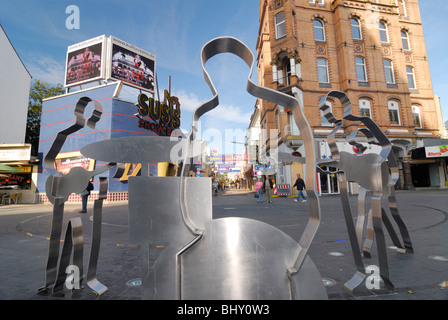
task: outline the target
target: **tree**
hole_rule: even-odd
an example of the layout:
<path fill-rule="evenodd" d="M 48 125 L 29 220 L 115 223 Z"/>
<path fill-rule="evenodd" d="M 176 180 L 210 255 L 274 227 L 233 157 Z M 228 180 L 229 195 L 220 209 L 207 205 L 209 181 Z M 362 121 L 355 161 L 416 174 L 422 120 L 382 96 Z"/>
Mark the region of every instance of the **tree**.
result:
<path fill-rule="evenodd" d="M 44 99 L 60 95 L 66 93 L 61 84 L 54 86 L 48 83 L 37 80 L 32 83 L 30 91 L 28 111 L 26 133 L 25 142 L 32 144 L 32 155 L 37 156 L 38 152 L 39 141 L 40 131 L 40 126 L 42 110 L 42 103 L 43 99 Z"/>

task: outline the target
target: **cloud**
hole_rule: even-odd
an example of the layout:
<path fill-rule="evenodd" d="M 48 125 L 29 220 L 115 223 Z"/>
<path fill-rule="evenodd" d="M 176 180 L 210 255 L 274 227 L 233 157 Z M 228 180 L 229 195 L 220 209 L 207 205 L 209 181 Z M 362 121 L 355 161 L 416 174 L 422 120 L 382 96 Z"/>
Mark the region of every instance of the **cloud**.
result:
<path fill-rule="evenodd" d="M 38 55 L 36 56 L 29 56 L 24 58 L 24 62 L 27 68 L 32 76 L 34 80 L 39 80 L 47 82 L 51 84 L 64 84 L 65 65 L 48 56 Z"/>
<path fill-rule="evenodd" d="M 204 116 L 217 119 L 221 121 L 226 121 L 234 123 L 244 123 L 246 124 L 250 122 L 251 113 L 245 113 L 238 107 L 231 105 L 220 104 L 214 109 L 210 111 L 206 114 Z M 207 101 L 206 99 L 202 100 L 196 95 L 193 93 L 187 93 L 184 91 L 177 91 L 174 95 L 179 98 L 181 105 L 182 110 L 193 112 L 202 104 Z"/>

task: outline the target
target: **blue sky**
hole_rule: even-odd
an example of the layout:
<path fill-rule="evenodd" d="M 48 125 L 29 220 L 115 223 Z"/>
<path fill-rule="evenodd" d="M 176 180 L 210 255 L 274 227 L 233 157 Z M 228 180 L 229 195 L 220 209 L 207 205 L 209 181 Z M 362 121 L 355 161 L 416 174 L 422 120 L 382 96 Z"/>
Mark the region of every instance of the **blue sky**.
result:
<path fill-rule="evenodd" d="M 1 1 L 0 22 L 24 63 L 34 78 L 52 83 L 63 83 L 67 46 L 101 35 L 112 35 L 156 55 L 158 82 L 161 93 L 168 88 L 168 79 L 171 75 L 172 94 L 178 96 L 183 107 L 182 128 L 189 131 L 192 110 L 211 97 L 211 93 L 203 78 L 199 54 L 203 45 L 211 39 L 221 36 L 233 36 L 247 44 L 255 54 L 259 17 L 259 0 L 141 0 L 121 1 L 111 0 L 83 1 L 47 0 L 41 1 L 29 0 Z M 245 91 L 249 68 L 235 56 L 225 54 L 213 58 L 206 66 L 219 93 L 221 105 L 203 117 L 202 129 L 215 128 L 221 132 L 222 141 L 211 142 L 211 146 L 227 153 L 242 153 L 242 145 L 228 143 L 232 141 L 244 142 L 244 131 L 247 127 L 256 100 Z M 448 0 L 419 0 L 433 84 L 435 94 L 441 96 L 444 121 L 448 120 L 448 56 L 446 52 L 448 41 L 445 24 L 448 13 Z M 65 12 L 67 6 L 76 4 L 80 10 L 80 29 L 67 29 L 65 23 L 68 16 Z M 130 89 L 124 93 L 134 97 L 135 92 Z M 230 132 L 241 132 L 235 136 Z M 256 83 L 256 71 L 253 78 Z"/>

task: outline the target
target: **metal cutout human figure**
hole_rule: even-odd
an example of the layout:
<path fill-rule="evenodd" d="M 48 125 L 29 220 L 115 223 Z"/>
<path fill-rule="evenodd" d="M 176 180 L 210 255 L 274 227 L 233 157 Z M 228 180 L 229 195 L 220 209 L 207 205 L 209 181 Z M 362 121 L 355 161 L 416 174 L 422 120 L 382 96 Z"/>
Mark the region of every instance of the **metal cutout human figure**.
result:
<path fill-rule="evenodd" d="M 93 171 L 89 171 L 80 167 L 72 168 L 68 174 L 63 174 L 55 169 L 55 160 L 68 136 L 85 127 L 84 110 L 91 101 L 95 105 L 91 116 L 87 121 L 87 127 L 94 129 L 102 114 L 102 105 L 88 97 L 81 97 L 76 105 L 74 112 L 76 119 L 74 124 L 63 131 L 59 132 L 44 160 L 44 167 L 50 174 L 46 182 L 46 193 L 49 200 L 53 205 L 53 215 L 46 272 L 46 285 L 38 290 L 38 294 L 62 295 L 66 278 L 66 270 L 70 261 L 70 257 L 73 253 L 73 264 L 78 267 L 80 279 L 76 279 L 81 284 L 83 277 L 83 250 L 82 223 L 80 217 L 70 219 L 67 226 L 64 244 L 60 253 L 60 247 L 64 210 L 64 205 L 71 193 L 81 193 L 92 178 L 97 175 L 117 167 L 117 163 L 109 163 Z M 93 225 L 91 251 L 87 275 L 87 284 L 98 296 L 107 291 L 107 287 L 100 283 L 96 278 L 96 268 L 98 259 L 101 234 L 102 203 L 107 196 L 107 178 L 100 178 L 99 198 L 95 201 L 93 215 Z M 116 174 L 121 170 L 121 165 Z"/>
<path fill-rule="evenodd" d="M 395 198 L 394 187 L 398 177 L 398 166 L 392 151 L 392 146 L 389 140 L 374 121 L 369 117 L 359 117 L 352 114 L 352 105 L 349 98 L 344 92 L 332 91 L 320 99 L 319 108 L 330 123 L 336 125 L 328 137 L 328 142 L 332 156 L 332 160 L 319 162 L 319 164 L 338 168 L 336 173 L 340 184 L 340 194 L 350 241 L 357 271 L 352 279 L 345 284 L 345 288 L 352 293 L 354 289 L 360 285 L 366 276 L 361 254 L 360 245 L 362 241 L 365 215 L 365 199 L 367 191 L 372 192 L 372 208 L 368 216 L 369 223 L 367 227 L 366 242 L 364 246 L 364 256 L 370 257 L 370 251 L 373 241 L 373 230 L 376 236 L 380 274 L 387 289 L 393 291 L 394 287 L 390 279 L 385 240 L 382 225 L 384 223 L 394 243 L 401 252 L 406 251 L 413 253 L 413 248 L 407 228 L 399 214 Z M 349 139 L 350 144 L 358 147 L 359 153 L 355 155 L 345 152 L 339 152 L 334 135 L 343 125 L 342 119 L 336 119 L 327 102 L 328 98 L 337 98 L 341 103 L 344 109 L 343 119 L 353 121 L 359 121 L 367 127 L 351 132 Z M 360 191 L 358 203 L 358 219 L 356 229 L 353 221 L 348 196 L 347 182 L 357 182 L 360 186 Z M 368 143 L 380 145 L 381 149 L 380 154 L 362 154 L 365 149 L 362 144 L 358 144 L 355 140 L 358 132 L 366 136 Z M 388 196 L 390 211 L 399 228 L 404 245 L 402 245 L 382 205 L 381 200 Z M 323 170 L 319 168 L 320 172 L 331 174 Z"/>
<path fill-rule="evenodd" d="M 209 41 L 201 50 L 201 60 L 205 80 L 214 96 L 195 110 L 190 132 L 185 138 L 181 133 L 175 137 L 131 137 L 98 142 L 85 147 L 80 151 L 84 155 L 97 160 L 125 163 L 142 163 L 142 168 L 146 168 L 148 163 L 171 161 L 183 162 L 180 177 L 150 177 L 147 170 L 138 177 L 129 177 L 129 220 L 131 241 L 139 243 L 142 250 L 142 299 L 168 299 L 328 299 L 327 294 L 318 270 L 307 253 L 320 224 L 320 207 L 315 178 L 316 170 L 316 157 L 312 132 L 297 98 L 271 89 L 255 85 L 251 80 L 254 58 L 249 48 L 239 40 L 231 37 L 221 37 Z M 199 118 L 219 105 L 218 93 L 205 67 L 207 60 L 221 53 L 237 54 L 251 68 L 247 83 L 247 91 L 254 96 L 290 108 L 305 141 L 306 157 L 306 181 L 310 218 L 298 243 L 279 229 L 256 220 L 232 217 L 213 220 L 212 211 L 211 180 L 207 178 L 189 177 L 189 167 L 194 164 L 196 139 Z"/>

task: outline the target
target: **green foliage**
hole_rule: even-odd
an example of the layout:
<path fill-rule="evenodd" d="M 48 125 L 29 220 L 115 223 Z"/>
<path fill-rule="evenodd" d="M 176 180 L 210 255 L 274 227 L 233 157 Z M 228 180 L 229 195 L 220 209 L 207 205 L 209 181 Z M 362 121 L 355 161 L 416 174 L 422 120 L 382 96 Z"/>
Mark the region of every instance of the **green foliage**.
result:
<path fill-rule="evenodd" d="M 32 83 L 30 91 L 27 122 L 26 135 L 25 142 L 32 144 L 32 154 L 37 156 L 39 142 L 40 128 L 40 122 L 42 110 L 42 103 L 43 99 L 44 99 L 60 95 L 65 93 L 64 87 L 60 84 L 54 86 L 46 82 L 42 82 L 39 80 L 37 80 Z"/>

